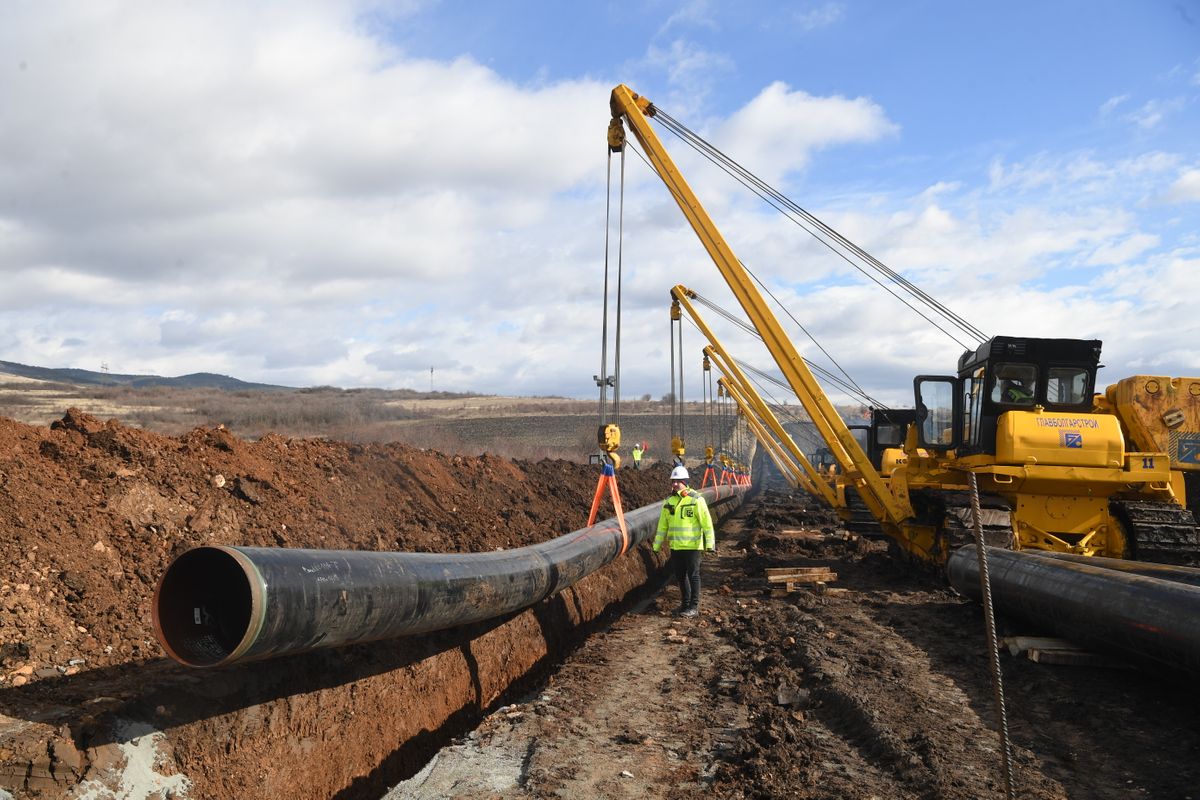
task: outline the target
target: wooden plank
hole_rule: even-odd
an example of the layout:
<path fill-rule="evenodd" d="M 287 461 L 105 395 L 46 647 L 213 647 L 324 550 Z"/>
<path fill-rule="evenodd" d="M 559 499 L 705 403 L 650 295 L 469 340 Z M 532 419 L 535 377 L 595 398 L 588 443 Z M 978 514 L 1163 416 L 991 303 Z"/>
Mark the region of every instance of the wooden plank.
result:
<path fill-rule="evenodd" d="M 781 576 L 773 577 L 768 579 L 768 584 L 777 584 L 781 583 L 791 587 L 794 584 L 807 584 L 831 582 L 837 580 L 837 574 L 832 572 L 816 573 L 803 575 Z"/>
<path fill-rule="evenodd" d="M 831 568 L 827 566 L 816 566 L 814 567 L 797 566 L 793 567 L 767 568 L 764 571 L 767 576 L 824 572 L 829 571 Z"/>
<path fill-rule="evenodd" d="M 784 583 L 795 581 L 811 582 L 813 580 L 836 580 L 836 574 L 829 570 L 825 570 L 816 572 L 790 573 L 770 576 L 766 577 L 769 584 Z"/>
<path fill-rule="evenodd" d="M 1027 657 L 1032 661 L 1043 664 L 1114 668 L 1125 668 L 1129 666 L 1105 655 L 1075 649 L 1063 650 L 1030 648 L 1027 652 Z"/>
<path fill-rule="evenodd" d="M 1078 646 L 1068 640 L 1052 637 L 1024 636 L 1005 637 L 1001 643 L 1007 647 L 1011 655 L 1018 655 L 1031 649 L 1048 650 L 1082 650 Z"/>

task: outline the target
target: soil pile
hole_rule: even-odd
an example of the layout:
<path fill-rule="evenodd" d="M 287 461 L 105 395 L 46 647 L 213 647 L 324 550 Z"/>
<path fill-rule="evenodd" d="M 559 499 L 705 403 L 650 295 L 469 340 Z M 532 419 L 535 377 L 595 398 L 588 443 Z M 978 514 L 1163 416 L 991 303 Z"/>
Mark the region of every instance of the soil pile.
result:
<path fill-rule="evenodd" d="M 597 479 L 597 468 L 565 461 L 514 462 L 494 456 L 462 457 L 395 444 L 359 445 L 270 435 L 249 443 L 221 428 L 196 430 L 174 438 L 98 420 L 74 409 L 47 429 L 0 418 L 0 605 L 0 686 L 16 686 L 83 670 L 160 657 L 162 653 L 153 635 L 150 606 L 156 581 L 174 557 L 194 546 L 216 544 L 334 549 L 469 552 L 513 548 L 553 538 L 584 526 Z M 665 466 L 640 471 L 622 470 L 620 484 L 627 509 L 655 502 L 669 491 Z"/>

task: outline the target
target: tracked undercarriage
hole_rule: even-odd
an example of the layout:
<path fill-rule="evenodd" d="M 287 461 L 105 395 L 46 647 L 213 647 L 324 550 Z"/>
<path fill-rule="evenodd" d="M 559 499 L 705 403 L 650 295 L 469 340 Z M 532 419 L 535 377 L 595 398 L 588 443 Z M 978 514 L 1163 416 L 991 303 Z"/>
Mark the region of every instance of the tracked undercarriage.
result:
<path fill-rule="evenodd" d="M 1129 548 L 1128 558 L 1142 561 L 1189 566 L 1200 565 L 1200 529 L 1192 512 L 1172 503 L 1137 500 L 1113 499 L 1110 504 L 1110 512 L 1119 521 L 1127 536 Z"/>

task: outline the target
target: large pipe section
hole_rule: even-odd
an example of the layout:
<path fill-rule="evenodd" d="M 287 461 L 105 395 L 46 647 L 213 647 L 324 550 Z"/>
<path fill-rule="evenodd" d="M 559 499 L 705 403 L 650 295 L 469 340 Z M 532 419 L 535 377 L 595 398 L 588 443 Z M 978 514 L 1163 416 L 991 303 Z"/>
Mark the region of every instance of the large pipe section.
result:
<path fill-rule="evenodd" d="M 1061 552 L 1037 550 L 1030 549 L 1025 552 L 1031 555 L 1065 561 L 1088 564 L 1098 567 L 1188 584 L 1200 587 L 1200 569 L 1197 568 L 1140 561 L 1118 559 Z"/>
<path fill-rule="evenodd" d="M 1066 639 L 1095 650 L 1116 653 L 1133 660 L 1157 662 L 1200 673 L 1200 587 L 1094 565 L 989 547 L 987 551 L 994 603 L 1001 610 Z M 975 547 L 970 545 L 953 552 L 947 564 L 947 575 L 955 590 L 978 601 L 981 592 Z"/>
<path fill-rule="evenodd" d="M 157 638 L 168 655 L 187 666 L 209 667 L 432 631 L 493 618 L 532 605 L 568 587 L 654 535 L 661 506 L 655 503 L 626 513 L 627 542 L 614 518 L 543 543 L 510 550 L 470 554 L 450 554 L 211 546 L 198 547 L 180 555 L 161 577 L 153 600 L 153 621 Z M 716 521 L 735 508 L 747 487 L 725 487 L 719 500 L 712 489 L 703 490 Z"/>

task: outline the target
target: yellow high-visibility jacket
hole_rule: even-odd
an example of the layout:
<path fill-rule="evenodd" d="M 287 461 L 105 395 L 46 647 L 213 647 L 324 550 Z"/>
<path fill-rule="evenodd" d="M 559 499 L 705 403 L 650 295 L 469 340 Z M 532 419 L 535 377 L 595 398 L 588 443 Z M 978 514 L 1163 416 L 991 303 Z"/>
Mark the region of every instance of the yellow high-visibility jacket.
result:
<path fill-rule="evenodd" d="M 665 502 L 661 511 L 653 546 L 654 553 L 659 551 L 665 538 L 670 550 L 715 550 L 715 537 L 711 516 L 704 497 L 700 494 L 689 489 L 685 489 L 682 494 L 672 494 Z"/>

